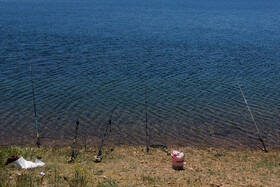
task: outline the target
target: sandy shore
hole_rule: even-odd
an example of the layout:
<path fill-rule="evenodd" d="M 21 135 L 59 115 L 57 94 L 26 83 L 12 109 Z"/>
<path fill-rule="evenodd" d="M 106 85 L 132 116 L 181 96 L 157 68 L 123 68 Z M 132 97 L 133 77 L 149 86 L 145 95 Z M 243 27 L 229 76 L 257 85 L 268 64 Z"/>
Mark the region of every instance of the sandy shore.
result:
<path fill-rule="evenodd" d="M 23 186 L 27 185 L 36 186 L 34 185 L 45 186 L 53 185 L 62 186 L 278 186 L 280 183 L 280 151 L 274 151 L 267 153 L 260 150 L 243 150 L 239 151 L 211 148 L 169 147 L 167 151 L 177 150 L 185 153 L 185 161 L 184 170 L 176 171 L 171 168 L 171 157 L 159 149 L 151 149 L 149 154 L 142 151 L 143 147 L 137 146 L 104 147 L 101 162 L 96 164 L 93 160 L 93 156 L 97 154 L 97 147 L 93 147 L 87 150 L 81 149 L 75 152 L 77 156 L 74 163 L 68 163 L 67 161 L 71 153 L 71 148 L 59 148 L 55 147 L 32 148 L 28 147 L 24 148 L 14 147 L 4 148 L 0 148 L 0 157 L 1 161 L 0 176 L 0 185 L 5 186 L 10 185 Z M 12 164 L 7 166 L 3 166 L 7 158 L 12 155 L 23 156 L 25 159 L 34 161 L 37 156 L 42 157 L 42 161 L 46 163 L 44 167 L 25 170 L 19 168 Z M 39 173 L 44 172 L 44 177 Z"/>

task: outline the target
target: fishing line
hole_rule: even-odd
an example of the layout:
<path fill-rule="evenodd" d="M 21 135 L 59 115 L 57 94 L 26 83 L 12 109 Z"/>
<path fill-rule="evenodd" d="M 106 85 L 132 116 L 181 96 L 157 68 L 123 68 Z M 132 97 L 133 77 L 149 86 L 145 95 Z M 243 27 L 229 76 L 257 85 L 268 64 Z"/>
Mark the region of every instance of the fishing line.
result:
<path fill-rule="evenodd" d="M 246 104 L 252 119 L 255 126 L 256 127 L 259 139 L 260 140 L 262 144 L 264 149 L 263 150 L 263 151 L 268 152 L 268 150 L 267 150 L 263 140 L 261 136 L 261 134 L 257 125 L 254 118 L 249 106 L 246 99 L 244 94 L 238 82 L 238 86 L 241 92 L 244 99 L 245 103 Z"/>
<path fill-rule="evenodd" d="M 33 84 L 33 77 L 32 72 L 31 63 L 29 64 L 30 66 L 30 77 L 32 88 L 33 103 L 34 105 L 34 119 L 36 128 L 37 140 L 36 145 L 37 143 L 38 148 L 40 148 L 41 142 L 40 144 L 39 129 L 37 119 L 37 114 L 36 105 L 35 96 Z"/>

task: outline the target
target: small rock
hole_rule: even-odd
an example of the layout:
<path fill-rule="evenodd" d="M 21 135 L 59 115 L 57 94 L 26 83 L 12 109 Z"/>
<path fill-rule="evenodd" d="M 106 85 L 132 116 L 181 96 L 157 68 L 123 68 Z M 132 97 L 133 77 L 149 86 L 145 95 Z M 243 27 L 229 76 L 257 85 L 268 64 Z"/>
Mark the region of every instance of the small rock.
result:
<path fill-rule="evenodd" d="M 189 170 L 193 171 L 194 169 L 192 167 L 188 167 Z"/>
<path fill-rule="evenodd" d="M 108 178 L 104 175 L 103 178 L 106 179 Z"/>

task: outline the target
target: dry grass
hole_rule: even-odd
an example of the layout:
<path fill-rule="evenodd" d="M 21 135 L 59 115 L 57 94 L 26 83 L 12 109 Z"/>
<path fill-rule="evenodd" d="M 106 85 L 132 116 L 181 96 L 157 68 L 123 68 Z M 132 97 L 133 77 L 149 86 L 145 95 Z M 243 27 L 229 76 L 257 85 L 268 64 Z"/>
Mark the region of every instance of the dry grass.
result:
<path fill-rule="evenodd" d="M 3 186 L 172 186 L 274 186 L 279 186 L 280 182 L 280 152 L 276 151 L 265 153 L 259 150 L 248 150 L 236 151 L 220 149 L 206 148 L 172 147 L 168 150 L 176 149 L 185 153 L 185 161 L 188 163 L 184 166 L 185 170 L 177 171 L 171 169 L 171 158 L 159 149 L 151 149 L 149 155 L 142 151 L 142 147 L 122 146 L 113 148 L 105 147 L 102 154 L 103 160 L 99 163 L 95 163 L 92 158 L 96 155 L 97 147 L 88 152 L 80 150 L 75 163 L 67 163 L 71 151 L 70 148 L 59 148 L 54 146 L 46 148 L 20 148 L 16 147 L 4 148 L 0 148 L 0 160 L 1 164 L 0 171 L 0 185 Z M 24 170 L 12 165 L 8 166 L 3 166 L 7 158 L 13 154 L 23 157 L 28 160 L 35 160 L 36 156 L 43 156 L 42 160 L 46 163 L 45 167 Z M 39 175 L 40 171 L 46 173 L 46 176 Z"/>

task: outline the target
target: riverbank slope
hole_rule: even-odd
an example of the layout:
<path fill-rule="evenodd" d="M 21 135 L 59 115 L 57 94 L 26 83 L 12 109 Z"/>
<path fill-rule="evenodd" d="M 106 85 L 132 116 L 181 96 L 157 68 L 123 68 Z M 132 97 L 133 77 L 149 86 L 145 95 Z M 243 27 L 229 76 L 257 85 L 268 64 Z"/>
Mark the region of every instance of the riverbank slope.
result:
<path fill-rule="evenodd" d="M 143 147 L 137 146 L 132 146 L 104 147 L 101 162 L 96 164 L 93 160 L 93 156 L 97 154 L 97 146 L 87 150 L 79 149 L 76 153 L 77 157 L 74 163 L 67 163 L 71 153 L 71 147 L 65 148 L 55 146 L 51 147 L 36 148 L 26 147 L 22 148 L 16 147 L 0 148 L 0 186 L 16 185 L 17 186 L 33 186 L 37 185 L 42 186 L 56 185 L 61 186 L 152 186 L 254 186 L 276 186 L 280 184 L 280 151 L 273 151 L 266 153 L 260 150 L 239 150 L 241 151 L 211 148 L 169 147 L 168 151 L 177 150 L 185 153 L 185 161 L 184 170 L 176 171 L 171 168 L 171 157 L 159 149 L 151 149 L 149 154 L 142 151 Z M 7 158 L 13 155 L 21 156 L 28 160 L 34 161 L 36 157 L 42 157 L 41 159 L 47 166 L 25 170 L 18 168 L 14 163 L 4 167 Z M 42 171 L 45 175 L 40 175 Z"/>

